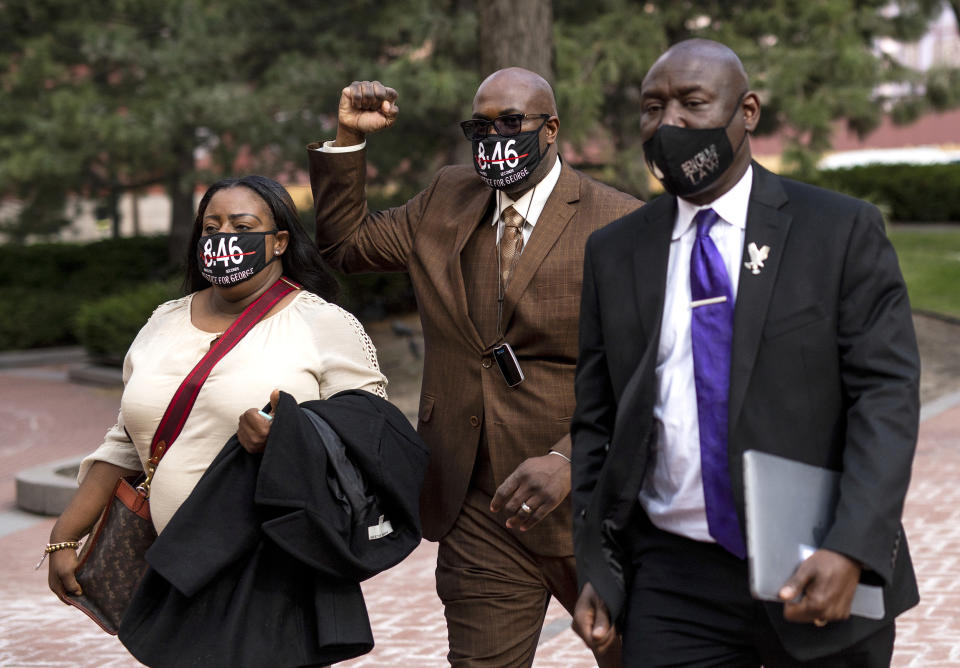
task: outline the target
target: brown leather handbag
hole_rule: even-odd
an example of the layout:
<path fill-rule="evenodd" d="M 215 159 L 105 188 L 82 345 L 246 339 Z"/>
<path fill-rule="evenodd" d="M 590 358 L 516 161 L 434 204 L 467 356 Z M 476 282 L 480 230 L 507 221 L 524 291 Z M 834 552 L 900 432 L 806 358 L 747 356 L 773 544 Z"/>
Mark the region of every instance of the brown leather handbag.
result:
<path fill-rule="evenodd" d="M 149 501 L 150 485 L 157 466 L 181 431 L 202 386 L 215 364 L 227 354 L 254 325 L 262 319 L 279 300 L 300 286 L 282 277 L 246 309 L 185 378 L 167 408 L 152 441 L 145 474 L 138 477 L 121 478 L 79 554 L 75 576 L 84 593 L 79 596 L 68 595 L 67 601 L 82 610 L 106 632 L 116 636 L 122 619 L 147 568 L 145 554 L 157 535 L 150 516 Z"/>
<path fill-rule="evenodd" d="M 122 618 L 147 567 L 144 555 L 157 536 L 150 516 L 148 491 L 137 485 L 135 478 L 120 478 L 109 501 L 80 552 L 76 578 L 84 593 L 79 596 L 68 595 L 67 601 L 83 611 L 106 632 L 116 635 Z"/>

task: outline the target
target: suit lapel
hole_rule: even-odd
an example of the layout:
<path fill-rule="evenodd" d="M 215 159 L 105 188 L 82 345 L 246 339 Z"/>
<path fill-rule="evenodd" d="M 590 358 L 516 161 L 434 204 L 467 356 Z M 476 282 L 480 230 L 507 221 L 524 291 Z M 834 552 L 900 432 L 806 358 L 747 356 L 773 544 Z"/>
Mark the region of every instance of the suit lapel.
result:
<path fill-rule="evenodd" d="M 728 414 L 731 427 L 735 424 L 743 404 L 746 389 L 755 361 L 768 308 L 776 280 L 792 217 L 781 210 L 787 199 L 778 177 L 753 162 L 754 174 L 745 232 L 743 256 L 745 262 L 749 260 L 748 245 L 754 242 L 758 248 L 768 246 L 770 251 L 762 269 L 755 275 L 741 263 L 734 318 L 734 338 L 731 363 L 731 375 Z"/>
<path fill-rule="evenodd" d="M 537 221 L 528 243 L 524 247 L 519 260 L 509 280 L 504 297 L 504 307 L 502 316 L 503 328 L 507 328 L 518 301 L 534 276 L 550 250 L 557 242 L 561 234 L 576 212 L 575 204 L 580 198 L 580 179 L 572 168 L 563 163 L 560 176 Z"/>
<path fill-rule="evenodd" d="M 485 345 L 479 332 L 470 316 L 461 262 L 461 253 L 470 237 L 477 229 L 479 225 L 489 223 L 492 219 L 491 204 L 493 200 L 493 190 L 484 186 L 464 201 L 451 204 L 456 210 L 456 218 L 464 222 L 457 227 L 456 242 L 451 254 L 446 260 L 447 277 L 452 287 L 450 291 L 438 290 L 440 294 L 453 302 L 448 305 L 465 337 L 478 349 L 484 349 Z"/>
<path fill-rule="evenodd" d="M 645 207 L 648 214 L 636 230 L 636 239 L 633 251 L 633 283 L 636 300 L 637 311 L 640 315 L 643 339 L 649 346 L 652 339 L 657 338 L 662 319 L 671 239 L 676 216 L 676 201 L 674 197 L 663 195 L 653 201 Z"/>
<path fill-rule="evenodd" d="M 663 311 L 671 238 L 676 215 L 676 202 L 674 197 L 664 195 L 650 202 L 636 213 L 633 242 L 631 251 L 632 281 L 624 280 L 625 309 L 629 309 L 629 290 L 632 294 L 639 320 L 637 336 L 622 337 L 615 345 L 628 346 L 643 351 L 623 391 L 618 405 L 627 407 L 652 406 L 656 396 L 649 394 L 655 385 L 651 380 L 655 369 Z M 614 430 L 615 439 L 624 438 L 633 439 L 645 425 L 638 425 L 634 422 L 640 413 L 635 410 L 618 410 Z"/>

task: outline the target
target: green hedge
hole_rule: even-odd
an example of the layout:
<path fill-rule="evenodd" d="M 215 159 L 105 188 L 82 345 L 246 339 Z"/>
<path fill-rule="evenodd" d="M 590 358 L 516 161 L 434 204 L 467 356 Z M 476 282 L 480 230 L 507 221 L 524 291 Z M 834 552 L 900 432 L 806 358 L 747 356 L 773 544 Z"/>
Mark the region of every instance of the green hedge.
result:
<path fill-rule="evenodd" d="M 87 295 L 92 298 L 118 292 L 132 284 L 167 279 L 177 270 L 167 262 L 167 236 L 153 236 L 104 240 L 90 243 L 45 243 L 26 246 L 0 246 L 0 286 L 22 286 L 34 289 L 47 289 Z"/>
<path fill-rule="evenodd" d="M 113 239 L 86 244 L 48 243 L 26 246 L 0 246 L 0 350 L 19 349 L 83 342 L 95 355 L 120 356 L 155 305 L 178 294 L 172 286 L 180 279 L 180 271 L 167 262 L 166 236 Z M 809 182 L 876 203 L 893 222 L 960 222 L 960 164 L 940 165 L 874 165 L 818 172 Z M 340 304 L 367 321 L 416 308 L 408 276 L 400 273 L 340 277 L 342 288 Z M 313 229 L 312 213 L 304 211 L 303 220 L 308 229 Z M 83 316 L 77 314 L 85 304 L 103 299 L 102 303 L 83 308 Z"/>
<path fill-rule="evenodd" d="M 75 333 L 77 338 L 91 356 L 105 362 L 119 364 L 140 329 L 158 305 L 181 295 L 179 280 L 144 284 L 102 299 L 80 305 L 75 318 Z"/>
<path fill-rule="evenodd" d="M 44 289 L 32 289 L 20 286 L 4 286 L 0 293 L 0 350 L 9 350 L 72 344 L 75 340 L 72 331 L 72 321 L 78 305 L 76 295 L 67 291 Z"/>
<path fill-rule="evenodd" d="M 140 237 L 107 240 L 84 244 L 70 243 L 46 243 L 27 246 L 0 246 L 0 351 L 82 343 L 91 355 L 101 358 L 121 359 L 128 345 L 157 304 L 179 295 L 180 270 L 167 262 L 167 237 Z M 337 277 L 341 284 L 340 304 L 363 319 L 371 320 L 417 308 L 409 280 L 405 274 L 370 274 Z"/>
<path fill-rule="evenodd" d="M 157 305 L 180 296 L 180 281 L 175 279 L 166 281 L 143 284 L 101 299 L 80 304 L 76 309 L 72 331 L 90 355 L 99 361 L 112 364 L 120 364 L 130 344 Z M 392 313 L 406 312 L 415 307 L 407 277 L 403 274 L 379 274 L 343 277 L 340 304 L 363 319 L 378 319 Z M 58 304 L 61 309 L 66 305 Z"/>
<path fill-rule="evenodd" d="M 46 243 L 27 246 L 0 245 L 0 350 L 22 349 L 78 343 L 78 338 L 74 330 L 75 318 L 82 305 L 144 284 L 180 275 L 167 261 L 167 237 L 138 237 L 106 240 L 90 243 Z"/>
<path fill-rule="evenodd" d="M 886 164 L 820 171 L 815 177 L 803 179 L 808 182 L 870 201 L 880 207 L 891 221 L 904 223 L 915 222 L 960 222 L 960 163 L 930 165 Z"/>

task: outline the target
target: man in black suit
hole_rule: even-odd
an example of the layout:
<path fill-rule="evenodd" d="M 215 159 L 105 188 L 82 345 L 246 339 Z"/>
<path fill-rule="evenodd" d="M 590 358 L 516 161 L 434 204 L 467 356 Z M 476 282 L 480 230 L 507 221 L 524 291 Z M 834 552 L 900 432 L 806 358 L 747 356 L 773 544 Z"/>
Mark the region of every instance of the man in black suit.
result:
<path fill-rule="evenodd" d="M 573 497 L 575 549 L 581 588 L 573 625 L 590 647 L 603 648 L 621 631 L 626 666 L 878 666 L 890 664 L 895 616 L 918 601 L 915 579 L 900 521 L 917 435 L 919 362 L 906 289 L 878 210 L 868 203 L 778 177 L 751 161 L 749 135 L 757 126 L 761 106 L 735 53 L 717 42 L 690 40 L 673 46 L 657 60 L 643 81 L 641 130 L 647 163 L 669 193 L 592 235 L 586 249 L 573 433 Z M 807 558 L 779 592 L 784 603 L 762 603 L 750 597 L 744 540 L 742 454 L 751 448 L 843 472 L 834 520 L 819 549 Z M 886 615 L 882 621 L 850 616 L 851 598 L 860 579 L 882 584 Z"/>

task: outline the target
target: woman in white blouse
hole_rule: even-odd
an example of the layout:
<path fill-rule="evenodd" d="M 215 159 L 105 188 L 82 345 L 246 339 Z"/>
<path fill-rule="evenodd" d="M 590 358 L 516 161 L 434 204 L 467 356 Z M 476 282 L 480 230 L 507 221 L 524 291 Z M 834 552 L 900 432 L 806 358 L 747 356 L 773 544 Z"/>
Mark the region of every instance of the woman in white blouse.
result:
<path fill-rule="evenodd" d="M 235 433 L 248 452 L 263 451 L 271 423 L 259 410 L 282 389 L 301 402 L 326 398 L 342 390 L 361 389 L 385 397 L 386 380 L 379 369 L 375 349 L 359 322 L 349 313 L 330 302 L 337 285 L 302 226 L 295 205 L 282 185 L 260 176 L 219 181 L 208 189 L 200 202 L 187 258 L 186 296 L 159 306 L 139 333 L 126 355 L 123 371 L 124 390 L 117 424 L 108 431 L 103 444 L 81 463 L 78 492 L 51 531 L 50 545 L 74 542 L 89 532 L 121 476 L 142 472 L 158 424 L 179 385 L 214 342 L 246 308 L 283 275 L 303 286 L 282 299 L 218 362 L 204 384 L 180 434 L 158 466 L 151 485 L 151 516 L 160 533 L 228 439 Z M 76 550 L 68 547 L 51 552 L 48 578 L 51 589 L 63 600 L 66 592 L 81 593 L 74 575 L 77 564 Z M 215 260 L 226 256 L 216 250 L 226 238 L 244 247 L 244 263 L 239 267 Z"/>

